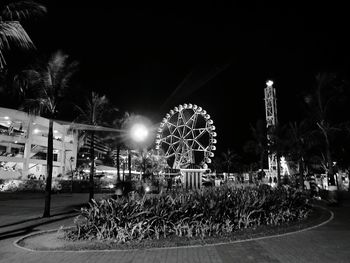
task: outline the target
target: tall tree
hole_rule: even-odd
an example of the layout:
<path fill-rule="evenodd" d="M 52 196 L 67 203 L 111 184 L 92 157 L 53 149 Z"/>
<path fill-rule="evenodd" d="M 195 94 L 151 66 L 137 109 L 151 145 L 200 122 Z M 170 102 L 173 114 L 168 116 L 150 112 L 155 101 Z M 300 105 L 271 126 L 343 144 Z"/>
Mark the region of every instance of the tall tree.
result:
<path fill-rule="evenodd" d="M 224 151 L 222 154 L 223 161 L 223 165 L 225 165 L 227 169 L 227 173 L 229 174 L 231 169 L 230 169 L 233 165 L 235 160 L 237 160 L 238 156 L 235 152 L 230 149 L 227 149 L 225 153 Z"/>
<path fill-rule="evenodd" d="M 103 123 L 104 114 L 111 109 L 108 106 L 108 100 L 106 96 L 102 94 L 102 96 L 92 91 L 86 100 L 84 109 L 77 105 L 76 106 L 80 114 L 77 120 L 85 123 L 95 127 Z M 95 130 L 93 127 L 90 131 L 90 155 L 91 163 L 90 167 L 89 184 L 89 203 L 94 197 L 94 181 L 95 159 Z"/>
<path fill-rule="evenodd" d="M 52 55 L 47 62 L 42 65 L 38 65 L 35 69 L 31 69 L 23 71 L 15 77 L 15 81 L 17 89 L 24 98 L 24 107 L 28 112 L 39 115 L 46 115 L 49 119 L 48 141 L 47 154 L 47 171 L 45 193 L 45 205 L 43 217 L 50 217 L 51 192 L 52 180 L 53 158 L 53 120 L 56 116 L 59 107 L 68 91 L 69 83 L 77 67 L 77 62 L 68 62 L 68 55 L 64 54 L 60 51 L 58 51 Z"/>
<path fill-rule="evenodd" d="M 40 15 L 46 13 L 46 8 L 42 5 L 38 3 L 31 1 L 19 1 L 15 2 L 11 2 L 7 4 L 0 4 L 0 71 L 6 66 L 6 62 L 4 54 L 4 51 L 9 50 L 12 45 L 25 49 L 30 49 L 35 47 L 31 39 L 25 30 L 22 26 L 20 22 L 29 18 L 33 16 Z"/>
<path fill-rule="evenodd" d="M 267 137 L 266 125 L 264 121 L 262 120 L 258 120 L 255 126 L 250 126 L 251 131 L 253 138 L 253 140 L 248 141 L 244 146 L 244 151 L 248 153 L 251 153 L 257 156 L 258 156 L 259 164 L 261 171 L 262 169 L 263 172 L 265 159 L 268 152 Z"/>
<path fill-rule="evenodd" d="M 310 125 L 307 120 L 304 120 L 299 123 L 295 122 L 289 124 L 289 128 L 287 134 L 288 151 L 290 155 L 290 157 L 298 163 L 299 171 L 299 187 L 303 190 L 304 184 L 304 177 L 305 159 L 312 145 L 312 136 L 311 138 L 312 133 Z"/>
<path fill-rule="evenodd" d="M 125 143 L 125 139 L 122 131 L 124 124 L 128 119 L 130 115 L 128 112 L 124 112 L 119 116 L 115 119 L 113 121 L 112 127 L 120 131 L 118 132 L 112 132 L 106 135 L 104 139 L 103 139 L 112 149 L 116 149 L 116 156 L 117 178 L 117 182 L 121 182 L 120 171 L 120 153 L 121 149 Z"/>
<path fill-rule="evenodd" d="M 341 100 L 342 87 L 343 86 L 339 84 L 335 74 L 324 73 L 316 75 L 316 86 L 312 93 L 305 97 L 305 101 L 309 108 L 309 112 L 312 120 L 316 125 L 318 131 L 323 138 L 323 144 L 326 155 L 327 173 L 328 178 L 330 186 L 336 186 L 338 180 L 335 180 L 333 168 L 332 147 L 332 139 L 335 132 L 339 131 L 338 127 L 332 123 L 331 118 L 331 113 L 332 109 Z"/>

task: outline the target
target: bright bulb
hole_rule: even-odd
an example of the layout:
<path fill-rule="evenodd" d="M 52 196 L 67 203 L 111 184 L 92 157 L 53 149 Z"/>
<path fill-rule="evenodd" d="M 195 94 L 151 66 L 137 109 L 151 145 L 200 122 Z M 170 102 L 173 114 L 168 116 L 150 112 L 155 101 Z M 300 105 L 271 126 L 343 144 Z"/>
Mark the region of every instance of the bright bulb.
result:
<path fill-rule="evenodd" d="M 272 80 L 268 80 L 266 83 L 267 86 L 270 87 L 272 86 L 274 82 Z"/>
<path fill-rule="evenodd" d="M 146 127 L 142 124 L 135 124 L 131 129 L 131 136 L 136 142 L 140 142 L 144 141 L 147 137 L 148 135 L 148 131 Z"/>

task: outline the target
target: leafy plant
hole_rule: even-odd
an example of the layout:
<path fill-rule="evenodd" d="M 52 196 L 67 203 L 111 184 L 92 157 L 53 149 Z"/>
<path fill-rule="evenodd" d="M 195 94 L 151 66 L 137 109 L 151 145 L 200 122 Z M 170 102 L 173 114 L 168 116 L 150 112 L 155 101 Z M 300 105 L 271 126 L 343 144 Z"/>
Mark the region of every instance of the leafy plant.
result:
<path fill-rule="evenodd" d="M 74 240 L 81 239 L 111 240 L 122 243 L 134 240 L 139 241 L 149 238 L 158 240 L 161 236 L 166 237 L 173 235 L 188 238 L 197 237 L 204 238 L 217 235 L 224 235 L 232 233 L 238 229 L 254 227 L 261 225 L 277 225 L 305 218 L 309 212 L 308 199 L 304 192 L 292 188 L 282 187 L 273 189 L 265 186 L 244 188 L 223 186 L 218 188 L 206 189 L 199 191 L 171 193 L 170 195 L 162 194 L 156 197 L 145 197 L 132 201 L 108 199 L 99 202 L 93 201 L 88 208 L 82 208 L 80 214 L 75 221 L 76 228 L 67 233 L 67 237 Z"/>

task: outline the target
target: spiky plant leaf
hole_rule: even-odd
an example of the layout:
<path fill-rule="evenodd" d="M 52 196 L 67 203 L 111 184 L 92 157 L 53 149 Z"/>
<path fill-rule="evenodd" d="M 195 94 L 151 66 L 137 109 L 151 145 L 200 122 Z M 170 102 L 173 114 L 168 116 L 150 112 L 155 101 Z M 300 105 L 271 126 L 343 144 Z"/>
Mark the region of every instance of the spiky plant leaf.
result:
<path fill-rule="evenodd" d="M 46 7 L 40 4 L 33 1 L 16 1 L 18 2 L 13 2 L 8 4 L 3 7 L 0 16 L 1 17 L 3 21 L 20 21 L 28 19 L 33 17 L 40 16 L 44 15 L 47 11 Z"/>

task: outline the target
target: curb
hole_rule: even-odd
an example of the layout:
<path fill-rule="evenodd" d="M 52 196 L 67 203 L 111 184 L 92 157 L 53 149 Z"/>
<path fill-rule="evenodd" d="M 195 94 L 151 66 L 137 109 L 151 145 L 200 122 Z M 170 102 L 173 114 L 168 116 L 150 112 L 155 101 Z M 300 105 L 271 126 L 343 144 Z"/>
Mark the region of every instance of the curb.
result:
<path fill-rule="evenodd" d="M 273 238 L 282 237 L 307 231 L 320 227 L 328 223 L 334 219 L 334 213 L 330 210 L 321 206 L 315 205 L 314 206 L 322 209 L 326 211 L 330 214 L 330 217 L 326 220 L 314 226 L 307 227 L 302 229 L 286 233 L 260 237 L 233 241 L 214 243 L 213 244 L 195 245 L 184 246 L 168 247 L 149 248 L 143 249 L 112 249 L 90 250 L 36 250 L 20 246 L 18 243 L 29 237 L 42 234 L 47 233 L 58 231 L 58 229 L 54 229 L 41 231 L 34 233 L 29 234 L 24 236 L 13 242 L 13 245 L 18 248 L 31 252 L 48 253 L 54 252 L 63 253 L 67 252 L 68 253 L 74 253 L 107 252 L 123 252 L 139 250 L 151 251 L 158 250 L 163 250 L 170 249 L 168 250 L 178 249 L 193 248 L 206 247 L 210 247 L 222 245 L 235 244 L 261 240 Z M 64 229 L 69 229 L 73 227 L 71 227 L 61 228 Z"/>

